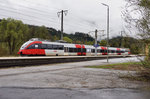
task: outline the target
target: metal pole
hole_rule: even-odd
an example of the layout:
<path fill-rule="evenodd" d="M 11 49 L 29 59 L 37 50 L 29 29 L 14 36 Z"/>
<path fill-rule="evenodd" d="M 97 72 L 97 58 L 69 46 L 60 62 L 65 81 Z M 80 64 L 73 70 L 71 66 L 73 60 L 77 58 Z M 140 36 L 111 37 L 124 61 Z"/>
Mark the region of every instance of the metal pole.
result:
<path fill-rule="evenodd" d="M 98 32 L 96 28 L 95 33 L 95 56 L 97 56 L 97 32 Z"/>
<path fill-rule="evenodd" d="M 109 6 L 107 6 L 107 64 L 109 61 Z"/>
<path fill-rule="evenodd" d="M 64 11 L 62 9 L 61 14 L 61 40 L 63 40 L 63 13 Z"/>
<path fill-rule="evenodd" d="M 101 4 L 107 7 L 107 64 L 109 61 L 109 6 L 106 4 L 103 3 Z"/>
<path fill-rule="evenodd" d="M 124 41 L 123 43 L 124 39 L 123 35 L 124 31 L 121 31 L 121 48 L 125 47 L 124 46 Z"/>

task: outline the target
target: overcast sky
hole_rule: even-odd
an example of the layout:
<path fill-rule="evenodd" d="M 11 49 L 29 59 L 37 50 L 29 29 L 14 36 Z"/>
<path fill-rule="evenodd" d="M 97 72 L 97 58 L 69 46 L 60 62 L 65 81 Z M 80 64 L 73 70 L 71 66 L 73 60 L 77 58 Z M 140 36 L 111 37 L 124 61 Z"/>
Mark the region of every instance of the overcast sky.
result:
<path fill-rule="evenodd" d="M 27 24 L 38 25 L 44 25 L 48 27 L 52 27 L 58 30 L 60 30 L 60 18 L 58 18 L 57 13 L 58 12 L 62 10 L 68 10 L 67 16 L 64 17 L 64 32 L 68 33 L 81 32 L 87 33 L 90 31 L 94 31 L 95 29 L 102 30 L 106 30 L 107 15 L 106 10 L 107 12 L 107 8 L 100 3 L 105 3 L 109 5 L 110 7 L 110 37 L 120 35 L 119 32 L 123 30 L 124 26 L 124 22 L 122 18 L 121 17 L 121 10 L 122 12 L 125 5 L 125 1 L 123 0 L 0 0 L 0 18 L 6 18 L 10 17 L 16 19 L 22 20 L 23 22 Z"/>

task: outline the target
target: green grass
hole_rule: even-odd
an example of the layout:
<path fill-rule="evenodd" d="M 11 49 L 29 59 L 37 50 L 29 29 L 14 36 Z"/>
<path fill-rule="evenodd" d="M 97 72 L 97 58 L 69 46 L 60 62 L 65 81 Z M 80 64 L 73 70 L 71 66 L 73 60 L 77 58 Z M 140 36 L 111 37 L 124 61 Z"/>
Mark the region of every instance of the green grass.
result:
<path fill-rule="evenodd" d="M 143 67 L 141 62 L 126 62 L 128 63 L 124 63 L 110 64 L 98 66 L 87 66 L 87 68 L 91 68 L 102 69 L 107 69 L 122 70 L 133 71 L 137 71 L 137 75 L 134 75 L 134 76 L 129 73 L 130 74 L 125 75 L 121 75 L 118 77 L 123 78 L 131 80 L 140 81 L 146 82 L 150 82 L 150 75 L 149 77 L 150 73 L 150 71 L 149 73 L 150 69 L 149 68 L 145 68 Z"/>
<path fill-rule="evenodd" d="M 94 68 L 107 69 L 111 69 L 124 70 L 137 70 L 138 68 L 141 64 L 140 62 L 129 62 L 125 63 L 121 63 L 111 64 L 96 66 L 87 66 L 87 68 Z"/>

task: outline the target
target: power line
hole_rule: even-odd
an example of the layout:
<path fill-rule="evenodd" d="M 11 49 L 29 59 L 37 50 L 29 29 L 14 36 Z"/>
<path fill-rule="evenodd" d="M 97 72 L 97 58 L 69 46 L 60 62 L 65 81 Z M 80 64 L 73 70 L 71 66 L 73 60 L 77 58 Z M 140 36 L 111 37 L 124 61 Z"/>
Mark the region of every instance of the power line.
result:
<path fill-rule="evenodd" d="M 35 19 L 37 20 L 36 22 L 39 22 L 39 20 L 38 19 L 40 19 L 40 20 L 43 19 L 44 20 L 47 22 L 48 20 L 46 20 L 40 17 L 37 17 L 37 16 L 31 16 L 32 15 L 24 14 L 24 13 L 21 13 L 17 11 L 20 11 L 21 10 L 15 9 L 15 8 L 9 8 L 9 9 L 11 9 L 11 11 L 7 9 L 5 9 L 5 12 L 7 10 L 8 12 L 11 12 L 11 13 L 16 13 L 20 15 L 27 16 L 27 17 L 34 18 L 33 20 L 30 20 L 32 22 L 34 20 L 35 21 Z M 84 27 L 87 27 L 87 26 L 90 27 L 89 25 L 86 24 L 83 24 L 83 22 L 82 23 L 79 23 L 79 22 L 75 22 L 71 24 L 73 26 L 74 25 L 75 28 L 75 25 L 78 25 L 78 26 L 76 26 L 77 28 L 81 28 L 87 30 L 87 28 L 84 28 Z M 26 8 L 26 9 L 34 10 L 39 13 L 39 11 L 42 11 L 42 10 L 34 9 L 30 7 L 23 7 L 20 4 L 19 7 Z M 50 20 L 51 22 L 54 22 L 56 25 L 57 21 L 54 20 Z M 26 19 L 24 18 L 24 20 L 29 20 L 29 19 Z M 40 21 L 40 22 L 45 23 L 43 21 Z M 15 11 L 12 11 L 12 9 L 14 9 Z M 23 19 L 23 18 L 19 18 L 19 19 Z M 74 18 L 79 19 L 75 17 Z M 51 18 L 51 19 L 54 19 L 54 18 Z M 4 10 L 3 8 L 2 10 Z M 47 25 L 48 23 L 46 23 Z M 41 13 L 40 14 L 41 15 Z M 46 15 L 45 13 L 44 13 Z M 8 8 L 8 7 L 7 8 Z M 47 12 L 46 12 L 47 13 Z M 47 15 L 48 16 L 48 15 Z M 85 21 L 86 22 L 86 21 Z M 75 24 L 74 24 L 75 23 Z M 73 24 L 73 25 L 72 24 Z M 70 25 L 69 26 L 70 26 Z"/>
<path fill-rule="evenodd" d="M 33 10 L 39 12 L 46 13 L 50 13 L 47 11 L 43 10 L 36 9 L 31 7 L 28 7 L 23 5 L 17 4 L 16 3 L 12 5 L 17 5 L 18 7 L 28 9 Z M 4 3 L 1 2 L 1 4 L 7 4 L 3 2 Z M 46 9 L 50 7 L 48 7 L 45 9 L 48 10 Z M 56 8 L 56 10 L 57 10 L 57 9 Z"/>
<path fill-rule="evenodd" d="M 29 19 L 16 17 L 10 17 L 18 20 L 23 20 L 21 21 L 25 20 L 28 21 L 32 22 L 34 21 Z M 47 23 L 46 22 L 35 19 L 33 20 L 36 21 L 38 24 L 40 21 L 41 25 L 42 23 L 45 24 L 49 24 Z M 0 15 L 4 16 L 8 18 L 8 15 L 0 14 Z M 30 22 L 26 22 L 28 23 Z M 33 23 L 33 25 L 34 25 L 34 24 Z"/>
<path fill-rule="evenodd" d="M 11 11 L 7 9 L 2 9 L 2 10 L 8 11 L 12 13 L 16 13 L 21 15 L 23 15 L 28 17 L 34 18 L 34 21 L 36 19 L 37 21 L 36 22 L 39 22 L 39 20 L 37 20 L 37 19 L 40 19 L 38 17 L 35 17 L 35 16 L 29 16 L 30 15 L 23 14 L 15 11 Z M 79 28 L 85 29 L 84 30 L 87 30 L 87 28 L 82 28 L 85 27 L 84 25 L 78 23 L 77 24 L 69 24 L 69 27 L 71 25 L 75 27 L 77 27 L 77 26 L 75 26 L 76 25 L 80 26 Z M 33 20 L 25 19 L 25 18 L 17 18 L 17 19 L 24 19 L 24 20 L 29 20 L 30 22 L 33 21 Z M 52 22 L 56 24 L 57 23 L 57 21 L 51 20 L 51 22 Z M 41 21 L 40 22 L 45 23 Z M 68 24 L 68 23 L 65 23 L 65 24 Z M 86 25 L 86 27 L 89 25 Z M 46 19 L 45 21 L 47 21 Z M 48 24 L 47 22 L 46 24 Z M 83 27 L 80 27 L 83 26 Z M 1 8 L 0 8 L 1 9 Z M 6 16 L 6 15 L 5 15 Z M 7 16 L 8 16 L 8 15 Z"/>
<path fill-rule="evenodd" d="M 9 9 L 12 10 L 12 9 L 17 11 L 17 12 L 21 10 L 17 9 L 11 7 L 11 8 L 7 6 L 4 6 L 4 7 Z M 49 14 L 47 14 L 43 13 L 44 16 L 47 15 L 45 16 L 49 16 Z M 38 12 L 38 15 L 40 15 L 43 14 Z M 29 9 L 28 11 L 30 11 Z M 36 13 L 37 13 L 37 12 L 36 11 Z M 53 13 L 53 15 L 54 15 L 54 14 Z"/>
<path fill-rule="evenodd" d="M 50 6 L 39 3 L 32 2 L 31 0 L 29 1 L 30 0 L 26 1 L 30 4 L 35 4 L 44 8 L 50 8 Z M 54 7 L 51 9 L 58 10 L 62 10 L 57 8 L 54 9 Z M 43 5 L 43 6 L 42 7 L 42 5 Z"/>
<path fill-rule="evenodd" d="M 73 17 L 73 18 L 79 19 L 77 17 Z M 85 22 L 87 22 L 89 24 L 86 20 Z M 16 11 L 17 9 L 15 9 Z M 41 15 L 41 13 L 39 15 Z M 21 6 L 22 7 L 22 6 Z M 13 9 L 14 9 L 14 8 Z M 72 17 L 72 16 L 71 16 Z M 53 18 L 54 19 L 54 18 Z M 88 26 L 88 25 L 87 26 Z"/>
<path fill-rule="evenodd" d="M 33 16 L 25 14 L 11 10 L 0 8 L 0 10 L 4 11 L 8 11 L 9 12 L 14 13 L 25 16 L 36 19 L 40 19 L 41 21 L 41 19 L 46 21 L 50 20 L 48 21 L 51 21 L 55 22 L 55 20 L 53 20 L 47 19 L 47 20 L 44 18 Z"/>
<path fill-rule="evenodd" d="M 44 15 L 49 16 L 51 16 L 49 14 L 45 13 L 41 13 L 38 11 L 34 12 L 36 11 L 33 12 L 41 16 L 43 15 L 46 16 Z M 12 10 L 12 9 L 17 11 L 21 11 L 18 9 L 14 8 L 2 5 L 0 5 L 4 7 Z M 32 10 L 27 10 L 28 13 L 29 11 L 32 12 Z M 54 14 L 53 13 L 53 15 L 54 15 Z"/>

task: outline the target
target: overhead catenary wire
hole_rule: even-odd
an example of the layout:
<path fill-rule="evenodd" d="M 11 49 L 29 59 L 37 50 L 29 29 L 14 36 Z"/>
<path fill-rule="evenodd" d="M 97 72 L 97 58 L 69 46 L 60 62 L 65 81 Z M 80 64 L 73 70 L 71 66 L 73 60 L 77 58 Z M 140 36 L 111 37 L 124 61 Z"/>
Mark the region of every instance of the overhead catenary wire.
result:
<path fill-rule="evenodd" d="M 44 10 L 42 10 L 36 9 L 32 7 L 27 6 L 20 4 L 13 3 L 13 5 L 17 6 L 18 7 L 28 9 L 39 12 L 44 13 L 49 13 L 50 9 L 47 9 L 51 7 L 44 8 L 46 9 Z M 0 4 L 6 4 L 4 2 L 0 2 Z M 56 7 L 55 10 L 58 10 Z M 53 9 L 55 8 L 50 8 Z M 31 4 L 30 3 L 30 5 L 31 5 Z"/>
<path fill-rule="evenodd" d="M 24 18 L 20 18 L 12 16 L 9 18 L 12 18 L 18 20 L 22 19 L 23 21 L 24 22 L 25 22 L 25 24 L 29 23 L 27 22 L 24 21 L 30 21 L 30 22 L 34 21 L 32 20 Z M 35 21 L 40 24 L 41 24 L 41 25 L 46 23 L 47 25 L 48 23 L 42 21 L 36 20 L 34 20 Z M 8 18 L 8 15 L 0 14 L 0 16 L 4 16 L 4 17 Z M 36 24 L 31 24 L 34 25 L 38 25 Z"/>
<path fill-rule="evenodd" d="M 9 12 L 18 13 L 16 14 L 23 15 L 29 17 L 31 17 L 38 18 L 38 17 L 25 14 L 20 13 L 19 10 L 13 8 L 11 9 L 10 7 L 11 11 L 10 11 L 7 9 L 3 9 L 9 11 Z M 86 24 L 74 23 L 81 26 L 82 24 L 83 28 L 85 26 L 89 26 Z M 58 22 L 56 21 L 52 20 L 55 22 Z M 77 17 L 76 19 L 78 19 Z M 12 10 L 13 9 L 13 12 Z M 14 10 L 15 10 L 15 11 L 14 12 Z M 51 17 L 51 19 L 52 19 L 52 18 Z M 53 19 L 54 19 L 54 18 L 53 17 Z M 82 23 L 83 23 L 83 22 L 82 21 Z"/>
<path fill-rule="evenodd" d="M 50 13 L 41 13 L 36 11 L 36 12 L 33 13 L 36 14 L 39 16 L 50 16 L 55 15 L 53 14 L 50 15 Z M 5 8 L 6 8 L 17 11 L 21 11 L 22 10 L 18 9 L 15 8 L 2 5 L 1 5 L 1 2 L 0 5 L 3 6 Z M 32 10 L 26 10 L 24 11 L 31 12 L 32 14 Z"/>
<path fill-rule="evenodd" d="M 57 22 L 55 20 L 42 18 L 35 16 L 33 16 L 25 14 L 15 11 L 6 9 L 0 8 L 0 10 L 5 11 L 12 13 L 16 13 L 16 14 L 25 16 L 33 19 L 33 20 L 37 19 L 42 20 L 54 22 Z M 11 16 L 13 15 L 9 15 L 7 16 Z"/>
<path fill-rule="evenodd" d="M 25 16 L 37 18 L 42 18 L 40 17 L 31 15 L 23 13 L 24 12 L 20 12 L 20 10 L 12 8 L 6 7 L 4 8 L 0 8 L 1 10 L 5 10 L 6 11 L 15 13 L 20 14 Z M 47 15 L 48 17 L 48 14 Z M 44 17 L 44 19 L 45 19 L 45 18 Z M 52 19 L 53 19 L 53 18 L 52 17 Z"/>
<path fill-rule="evenodd" d="M 37 23 L 36 24 L 42 24 L 48 26 L 49 23 L 58 25 L 56 26 L 52 25 L 56 28 L 59 24 L 59 22 L 55 16 L 54 17 L 52 13 L 50 14 L 51 11 L 46 9 L 46 11 L 41 10 L 30 7 L 27 7 L 23 5 L 16 4 L 19 8 L 17 9 L 13 7 L 10 7 L 6 6 L 5 9 L 6 12 L 15 13 L 19 15 L 21 17 L 15 17 L 17 15 L 13 15 L 11 14 L 6 16 L 10 17 L 14 17 L 17 19 L 22 19 L 28 21 L 31 21 L 28 23 L 33 23 L 35 24 L 34 22 L 39 22 Z M 86 21 L 84 19 L 82 23 L 80 20 L 80 18 L 72 16 L 71 16 L 72 18 L 78 20 L 73 22 L 74 23 L 69 23 L 69 21 L 65 21 L 67 22 L 64 24 L 69 24 L 65 27 L 67 27 L 71 26 L 75 28 L 79 28 L 79 31 L 86 30 L 88 31 L 89 27 L 91 30 L 91 27 L 89 23 Z M 28 13 L 20 12 L 21 11 L 20 8 L 23 9 L 27 9 L 27 12 Z M 32 12 L 33 10 L 33 14 L 31 16 L 28 12 Z M 51 17 L 48 19 L 44 18 L 45 16 L 47 17 Z M 40 14 L 37 16 L 35 16 L 35 14 Z M 0 8 L 0 9 L 4 10 L 4 8 Z M 53 9 L 56 10 L 58 9 Z M 29 22 L 25 22 L 27 23 Z M 40 16 L 42 17 L 39 17 Z"/>

